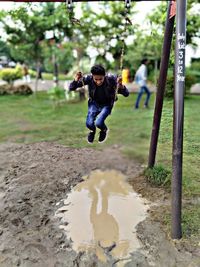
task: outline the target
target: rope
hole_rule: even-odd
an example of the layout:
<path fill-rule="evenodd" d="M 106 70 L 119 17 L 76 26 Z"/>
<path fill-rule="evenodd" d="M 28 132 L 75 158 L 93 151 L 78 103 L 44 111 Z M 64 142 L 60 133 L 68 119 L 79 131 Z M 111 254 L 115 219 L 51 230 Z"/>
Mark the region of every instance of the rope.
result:
<path fill-rule="evenodd" d="M 69 16 L 69 19 L 72 24 L 75 25 L 75 24 L 81 26 L 81 24 L 80 20 L 76 19 L 74 15 L 74 13 L 73 0 L 66 0 L 66 4 Z"/>
<path fill-rule="evenodd" d="M 132 23 L 128 16 L 130 8 L 131 0 L 125 0 L 125 9 L 122 15 L 123 15 L 125 19 L 124 32 L 123 30 L 124 34 L 122 41 L 122 46 L 120 60 L 120 70 L 122 73 L 123 67 L 124 56 L 125 50 L 125 38 L 127 35 L 127 33 L 128 25 L 132 25 Z"/>
<path fill-rule="evenodd" d="M 120 70 L 122 74 L 123 66 L 124 57 L 125 49 L 125 38 L 127 35 L 127 26 L 132 24 L 131 20 L 128 18 L 128 14 L 131 6 L 131 0 L 125 0 L 125 9 L 122 15 L 123 15 L 125 19 L 124 32 L 125 33 L 122 40 L 122 46 L 120 58 Z M 74 16 L 73 0 L 66 0 L 66 4 L 69 15 L 70 22 L 74 25 L 75 24 L 81 26 L 81 24 L 80 20 L 76 19 Z M 116 97 L 119 89 L 118 85 L 116 89 L 116 94 L 115 99 Z M 84 88 L 85 90 L 85 85 L 82 78 L 83 89 Z"/>
<path fill-rule="evenodd" d="M 125 38 L 127 35 L 127 33 L 128 25 L 132 25 L 132 23 L 128 16 L 130 8 L 131 0 L 125 0 L 125 9 L 123 13 L 121 14 L 124 16 L 125 20 L 124 29 L 123 33 L 124 33 L 122 41 L 122 46 L 120 58 L 120 73 L 122 73 L 123 67 L 124 58 L 125 50 Z M 119 86 L 117 86 L 115 94 L 115 99 L 117 99 L 117 95 L 119 88 Z M 118 79 L 122 79 L 120 76 Z"/>
<path fill-rule="evenodd" d="M 120 72 L 122 72 L 123 68 L 124 55 L 125 49 L 125 39 L 123 39 L 122 42 L 122 46 L 120 58 Z"/>

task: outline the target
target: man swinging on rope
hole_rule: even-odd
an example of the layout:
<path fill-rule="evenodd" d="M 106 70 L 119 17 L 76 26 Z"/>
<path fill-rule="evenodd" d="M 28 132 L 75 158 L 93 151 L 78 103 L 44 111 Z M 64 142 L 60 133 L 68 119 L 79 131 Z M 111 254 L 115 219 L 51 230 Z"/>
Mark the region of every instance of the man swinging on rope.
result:
<path fill-rule="evenodd" d="M 75 76 L 74 81 L 70 84 L 69 89 L 71 91 L 75 90 L 80 87 L 84 85 L 88 85 L 89 96 L 88 105 L 88 112 L 86 122 L 87 127 L 90 131 L 87 138 L 88 143 L 93 143 L 96 131 L 96 127 L 100 129 L 99 138 L 98 140 L 100 144 L 105 141 L 107 136 L 108 129 L 105 123 L 106 118 L 110 115 L 115 101 L 117 93 L 121 94 L 126 97 L 129 95 L 129 91 L 127 89 L 122 83 L 121 77 L 117 77 L 113 75 L 107 75 L 103 66 L 99 65 L 94 65 L 91 69 L 91 74 L 84 77 L 80 71 Z"/>

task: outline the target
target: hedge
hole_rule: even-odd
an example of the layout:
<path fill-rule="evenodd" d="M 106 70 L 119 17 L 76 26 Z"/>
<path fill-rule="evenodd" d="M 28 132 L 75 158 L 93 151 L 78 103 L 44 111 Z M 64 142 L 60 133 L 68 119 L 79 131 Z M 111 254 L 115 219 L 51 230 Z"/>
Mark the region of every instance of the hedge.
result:
<path fill-rule="evenodd" d="M 17 85 L 18 86 L 14 86 L 7 84 L 3 84 L 5 85 L 0 85 L 0 95 L 29 95 L 33 93 L 33 92 L 29 85 L 25 84 Z"/>
<path fill-rule="evenodd" d="M 167 78 L 166 86 L 165 91 L 165 97 L 170 98 L 172 98 L 174 94 L 174 78 L 173 74 L 170 73 Z M 197 82 L 197 80 L 196 76 L 191 73 L 186 73 L 185 80 L 185 96 L 189 95 L 190 93 L 191 86 Z"/>

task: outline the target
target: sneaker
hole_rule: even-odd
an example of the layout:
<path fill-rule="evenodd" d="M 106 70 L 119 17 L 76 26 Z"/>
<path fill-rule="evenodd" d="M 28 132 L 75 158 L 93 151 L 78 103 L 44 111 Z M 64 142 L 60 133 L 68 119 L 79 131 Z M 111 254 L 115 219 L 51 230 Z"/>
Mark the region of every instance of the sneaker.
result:
<path fill-rule="evenodd" d="M 87 138 L 88 143 L 93 143 L 95 135 L 95 131 L 90 131 Z"/>
<path fill-rule="evenodd" d="M 100 143 L 104 143 L 102 142 L 106 141 L 107 135 L 108 130 L 102 130 L 104 131 L 100 131 L 99 135 L 99 139 L 98 142 Z"/>

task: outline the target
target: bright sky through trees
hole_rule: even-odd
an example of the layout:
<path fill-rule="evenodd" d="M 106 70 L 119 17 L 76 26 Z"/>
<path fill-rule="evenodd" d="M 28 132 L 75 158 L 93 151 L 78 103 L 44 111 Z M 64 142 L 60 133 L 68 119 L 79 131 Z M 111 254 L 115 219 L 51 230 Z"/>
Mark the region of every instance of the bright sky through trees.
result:
<path fill-rule="evenodd" d="M 151 12 L 154 8 L 160 4 L 160 2 L 158 1 L 142 1 L 136 3 L 136 7 L 135 9 L 137 12 L 138 13 L 134 15 L 134 20 L 136 23 L 142 25 L 140 26 L 145 28 L 143 29 L 149 29 L 147 28 L 151 26 L 145 23 L 145 19 L 146 15 Z M 187 46 L 186 49 L 186 65 L 188 65 L 190 61 L 191 56 L 200 57 L 200 40 L 199 43 L 199 48 L 196 49 L 195 54 L 194 51 L 191 47 Z M 6 2 L 2 1 L 1 3 L 0 1 L 0 10 L 10 10 L 18 7 L 22 4 L 24 4 L 25 3 L 11 2 Z M 75 3 L 76 9 L 76 16 L 77 18 L 81 16 L 81 15 L 79 7 L 81 3 Z M 97 11 L 98 14 L 98 3 L 96 2 L 90 2 L 90 3 Z M 3 36 L 3 33 L 2 30 L 0 25 L 0 35 Z M 35 5 L 39 5 L 39 3 L 35 3 Z M 129 41 L 132 42 L 132 40 Z"/>

